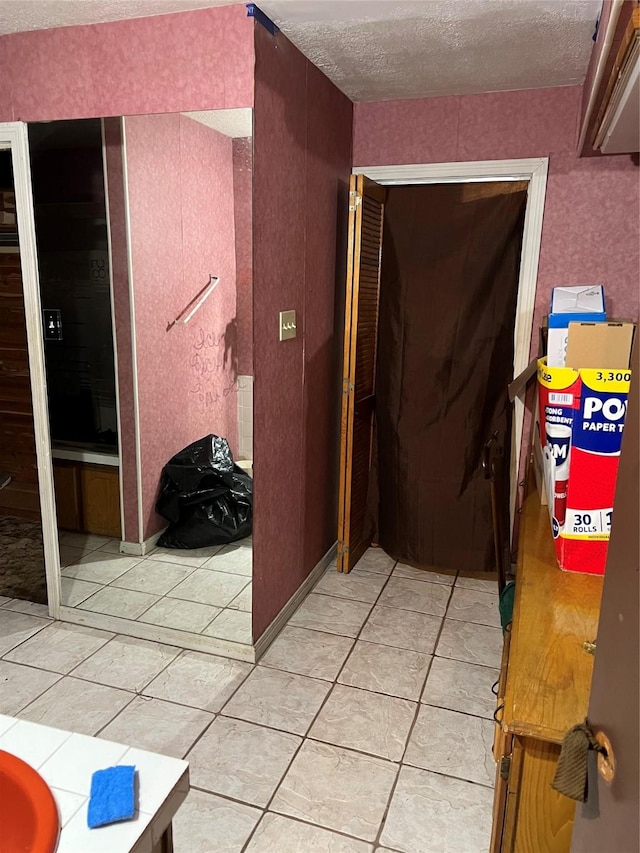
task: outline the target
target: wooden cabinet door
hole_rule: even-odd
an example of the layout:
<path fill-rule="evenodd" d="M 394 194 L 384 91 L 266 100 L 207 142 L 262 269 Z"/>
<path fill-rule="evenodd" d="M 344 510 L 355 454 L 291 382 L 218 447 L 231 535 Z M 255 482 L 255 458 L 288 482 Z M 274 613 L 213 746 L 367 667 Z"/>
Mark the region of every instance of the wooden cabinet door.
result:
<path fill-rule="evenodd" d="M 79 471 L 76 463 L 55 460 L 53 464 L 53 469 L 55 496 L 58 527 L 63 530 L 72 531 L 82 531 L 81 499 L 80 492 Z"/>
<path fill-rule="evenodd" d="M 339 494 L 338 547 L 338 571 L 349 572 L 370 544 L 363 532 L 371 457 L 373 422 L 382 241 L 385 189 L 361 175 L 350 178 L 348 252 L 345 317 Z"/>
<path fill-rule="evenodd" d="M 83 465 L 80 470 L 84 532 L 119 538 L 121 534 L 120 501 L 119 492 L 119 469 L 111 466 Z"/>

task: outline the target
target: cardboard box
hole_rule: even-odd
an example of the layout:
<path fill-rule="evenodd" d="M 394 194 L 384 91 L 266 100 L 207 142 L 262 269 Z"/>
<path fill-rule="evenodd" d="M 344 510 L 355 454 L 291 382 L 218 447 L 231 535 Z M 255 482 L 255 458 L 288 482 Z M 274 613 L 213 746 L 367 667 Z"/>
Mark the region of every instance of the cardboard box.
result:
<path fill-rule="evenodd" d="M 553 288 L 552 293 L 550 312 L 548 319 L 548 332 L 547 363 L 549 367 L 563 367 L 566 363 L 566 351 L 568 340 L 568 328 L 570 322 L 586 322 L 597 323 L 606 321 L 604 288 L 601 284 L 591 286 L 580 286 L 558 287 Z"/>
<path fill-rule="evenodd" d="M 540 408 L 539 412 L 545 484 L 557 559 L 561 570 L 604 575 L 610 530 L 615 489 L 631 374 L 630 370 L 615 371 L 548 367 L 545 359 L 539 359 L 538 374 Z"/>
<path fill-rule="evenodd" d="M 629 322 L 606 322 L 602 323 L 582 322 L 569 322 L 566 356 L 566 366 L 578 369 L 582 368 L 624 370 L 629 368 L 635 325 Z"/>
<path fill-rule="evenodd" d="M 605 314 L 604 285 L 579 285 L 577 286 L 562 286 L 554 287 L 552 291 L 550 317 L 561 315 L 569 317 L 569 320 L 580 320 L 585 314 L 593 315 L 590 319 L 598 322 L 598 315 Z M 553 325 L 550 319 L 549 326 Z"/>

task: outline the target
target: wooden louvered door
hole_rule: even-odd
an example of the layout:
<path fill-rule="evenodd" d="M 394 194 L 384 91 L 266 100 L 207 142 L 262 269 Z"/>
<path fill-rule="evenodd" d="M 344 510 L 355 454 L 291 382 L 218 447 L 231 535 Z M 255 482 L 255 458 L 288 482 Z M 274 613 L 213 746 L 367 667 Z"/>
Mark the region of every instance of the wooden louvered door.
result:
<path fill-rule="evenodd" d="M 350 178 L 348 248 L 344 343 L 338 542 L 337 571 L 349 572 L 370 544 L 365 538 L 363 530 L 371 459 L 381 260 L 385 189 L 361 175 Z"/>

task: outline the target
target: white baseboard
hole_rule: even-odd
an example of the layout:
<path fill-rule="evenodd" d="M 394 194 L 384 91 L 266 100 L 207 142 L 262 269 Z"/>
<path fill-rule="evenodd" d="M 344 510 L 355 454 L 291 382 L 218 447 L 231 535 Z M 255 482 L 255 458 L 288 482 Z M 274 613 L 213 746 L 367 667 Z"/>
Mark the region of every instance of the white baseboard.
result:
<path fill-rule="evenodd" d="M 255 658 L 256 663 L 276 638 L 284 626 L 312 589 L 325 571 L 337 558 L 337 540 L 316 565 L 298 589 L 284 606 L 280 612 L 257 641 L 254 641 Z"/>
<path fill-rule="evenodd" d="M 149 553 L 156 546 L 157 542 L 164 532 L 165 532 L 166 528 L 164 528 L 141 543 L 121 541 L 119 549 L 120 553 L 132 556 L 144 556 Z"/>

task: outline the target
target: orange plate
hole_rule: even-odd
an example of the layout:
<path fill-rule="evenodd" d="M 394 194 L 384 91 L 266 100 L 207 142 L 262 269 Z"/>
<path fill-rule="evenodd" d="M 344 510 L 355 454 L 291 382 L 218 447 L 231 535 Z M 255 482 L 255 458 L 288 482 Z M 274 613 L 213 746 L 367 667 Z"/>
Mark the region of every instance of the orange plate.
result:
<path fill-rule="evenodd" d="M 0 750 L 0 853 L 54 853 L 58 843 L 59 833 L 59 818 L 56 804 L 52 793 L 44 780 L 31 766 L 10 753 Z"/>

